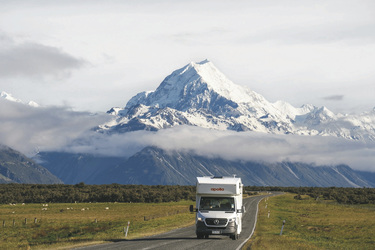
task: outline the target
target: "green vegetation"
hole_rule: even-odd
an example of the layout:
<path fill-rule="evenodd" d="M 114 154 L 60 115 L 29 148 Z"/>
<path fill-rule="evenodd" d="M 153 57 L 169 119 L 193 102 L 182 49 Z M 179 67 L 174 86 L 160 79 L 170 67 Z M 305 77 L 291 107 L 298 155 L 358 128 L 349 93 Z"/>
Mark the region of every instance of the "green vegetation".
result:
<path fill-rule="evenodd" d="M 375 204 L 375 188 L 351 188 L 329 187 L 261 187 L 249 186 L 244 189 L 249 193 L 253 193 L 253 190 L 264 191 L 280 191 L 293 193 L 297 194 L 296 199 L 300 199 L 301 195 L 308 195 L 313 198 L 318 199 L 329 200 L 333 200 L 341 204 Z"/>
<path fill-rule="evenodd" d="M 300 195 L 297 200 L 295 194 L 286 194 L 265 199 L 259 204 L 259 212 L 257 226 L 254 235 L 250 241 L 244 248 L 250 249 L 373 249 L 375 242 L 373 235 L 375 228 L 375 205 L 345 205 L 339 204 L 335 201 L 317 199 L 307 195 Z M 280 234 L 283 221 L 286 220 L 282 235 L 281 237 Z M 268 211 L 270 211 L 270 216 L 268 219 Z"/>
<path fill-rule="evenodd" d="M 35 184 L 0 184 L 0 204 L 13 203 L 47 203 L 51 202 L 56 203 L 93 202 L 139 202 L 154 203 L 187 200 L 195 200 L 195 187 L 191 186 L 169 186 L 123 185 L 116 184 L 106 185 L 87 185 L 83 183 L 74 185 L 52 184 L 51 185 Z"/>
<path fill-rule="evenodd" d="M 195 200 L 195 186 L 167 186 L 159 185 L 155 186 L 141 185 L 122 185 L 118 184 L 102 185 L 88 185 L 80 183 L 75 185 L 53 184 L 48 185 L 40 184 L 0 184 L 0 204 L 13 203 L 47 203 L 51 202 L 56 203 L 89 202 L 137 202 L 154 203 L 184 200 Z M 311 197 L 326 200 L 333 200 L 343 204 L 375 204 L 375 188 L 350 188 L 324 187 L 262 187 L 248 186 L 244 188 L 248 194 L 253 195 L 260 191 L 280 191 L 293 193 L 297 194 L 296 199 L 302 195 L 308 195 Z"/>
<path fill-rule="evenodd" d="M 164 232 L 172 229 L 189 225 L 194 224 L 194 214 L 189 212 L 189 205 L 193 202 L 189 201 L 180 201 L 178 202 L 154 203 L 70 203 L 28 204 L 15 204 L 17 205 L 6 204 L 0 205 L 0 244 L 2 249 L 26 249 L 30 247 L 33 249 L 46 248 L 55 248 L 68 245 L 82 243 L 119 240 L 119 239 L 125 239 L 124 229 L 130 221 L 130 225 L 127 239 Z"/>

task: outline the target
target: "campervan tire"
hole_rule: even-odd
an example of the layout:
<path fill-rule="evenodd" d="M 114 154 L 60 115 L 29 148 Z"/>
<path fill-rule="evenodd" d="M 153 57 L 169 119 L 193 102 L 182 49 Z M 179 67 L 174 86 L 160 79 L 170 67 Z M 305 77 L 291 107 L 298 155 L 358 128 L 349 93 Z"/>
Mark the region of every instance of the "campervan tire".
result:
<path fill-rule="evenodd" d="M 239 234 L 232 234 L 231 236 L 230 234 L 230 238 L 233 240 L 235 240 L 239 239 Z"/>

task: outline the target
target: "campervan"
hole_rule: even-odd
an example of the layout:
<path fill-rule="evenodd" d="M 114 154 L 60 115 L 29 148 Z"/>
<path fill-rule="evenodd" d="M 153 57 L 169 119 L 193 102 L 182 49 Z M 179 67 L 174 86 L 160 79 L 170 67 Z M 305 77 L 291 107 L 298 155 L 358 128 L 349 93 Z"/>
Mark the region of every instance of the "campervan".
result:
<path fill-rule="evenodd" d="M 196 190 L 196 209 L 192 204 L 190 207 L 190 212 L 196 212 L 196 234 L 198 239 L 207 238 L 211 235 L 228 235 L 234 240 L 238 239 L 242 229 L 242 217 L 245 210 L 243 204 L 243 185 L 240 178 L 235 177 L 197 177 Z"/>

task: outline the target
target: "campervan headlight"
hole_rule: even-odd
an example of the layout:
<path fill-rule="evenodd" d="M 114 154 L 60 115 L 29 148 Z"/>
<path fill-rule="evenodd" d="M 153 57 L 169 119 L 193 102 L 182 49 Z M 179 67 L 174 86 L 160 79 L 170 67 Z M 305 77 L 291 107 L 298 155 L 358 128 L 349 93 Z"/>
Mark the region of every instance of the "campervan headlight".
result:
<path fill-rule="evenodd" d="M 204 217 L 200 214 L 198 212 L 197 216 L 197 220 L 200 221 L 204 221 L 205 219 L 205 217 Z"/>
<path fill-rule="evenodd" d="M 228 221 L 228 222 L 232 222 L 236 221 L 236 217 L 231 217 L 233 218 L 229 218 Z"/>

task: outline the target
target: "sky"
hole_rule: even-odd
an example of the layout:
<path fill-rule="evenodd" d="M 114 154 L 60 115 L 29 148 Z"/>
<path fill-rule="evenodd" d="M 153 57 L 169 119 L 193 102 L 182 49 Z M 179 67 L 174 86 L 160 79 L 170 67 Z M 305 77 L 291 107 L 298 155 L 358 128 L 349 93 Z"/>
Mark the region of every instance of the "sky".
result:
<path fill-rule="evenodd" d="M 284 1 L 273 0 L 255 1 L 204 0 L 174 1 L 170 0 L 102 1 L 0 0 L 0 91 L 4 91 L 25 102 L 34 101 L 42 106 L 37 108 L 18 103 L 0 100 L 0 142 L 30 156 L 39 151 L 61 151 L 118 156 L 130 156 L 146 146 L 156 146 L 169 150 L 178 149 L 202 155 L 237 160 L 282 161 L 286 160 L 299 161 L 321 165 L 346 164 L 355 169 L 375 171 L 375 144 L 371 142 L 350 141 L 332 137 L 305 137 L 289 135 L 274 135 L 251 132 L 215 131 L 194 127 L 182 126 L 157 132 L 139 131 L 122 134 L 106 135 L 94 132 L 92 128 L 111 119 L 105 112 L 113 107 L 124 107 L 131 97 L 142 91 L 155 90 L 167 75 L 193 61 L 197 62 L 208 59 L 234 83 L 245 86 L 262 95 L 270 102 L 285 101 L 296 107 L 306 104 L 312 104 L 319 107 L 324 106 L 336 113 L 360 113 L 375 108 L 375 1 L 370 0 Z"/>
<path fill-rule="evenodd" d="M 347 113 L 369 111 L 374 107 L 375 85 L 375 2 L 371 0 L 285 1 L 272 0 L 256 1 L 203 0 L 175 1 L 170 0 L 108 1 L 58 1 L 36 0 L 32 1 L 18 0 L 10 1 L 0 0 L 0 91 L 5 91 L 26 102 L 31 100 L 45 106 L 60 106 L 83 112 L 104 112 L 113 107 L 123 107 L 131 97 L 142 91 L 155 90 L 167 75 L 192 61 L 198 62 L 207 58 L 234 83 L 246 86 L 262 95 L 270 102 L 284 100 L 297 107 L 307 103 L 317 106 L 324 106 L 335 112 Z"/>

